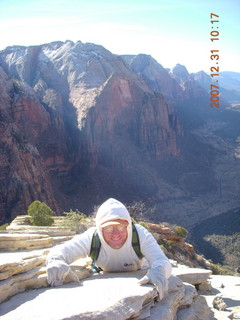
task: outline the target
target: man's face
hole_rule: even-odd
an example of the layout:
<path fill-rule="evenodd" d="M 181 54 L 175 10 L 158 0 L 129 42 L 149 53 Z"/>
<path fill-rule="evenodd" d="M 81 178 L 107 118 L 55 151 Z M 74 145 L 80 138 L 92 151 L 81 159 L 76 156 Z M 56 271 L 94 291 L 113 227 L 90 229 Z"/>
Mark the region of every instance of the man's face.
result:
<path fill-rule="evenodd" d="M 119 249 L 123 246 L 127 239 L 128 235 L 127 228 L 128 222 L 124 220 L 118 219 L 113 221 L 113 224 L 109 224 L 108 226 L 102 228 L 102 231 L 104 239 L 108 245 L 114 249 Z M 119 222 L 119 224 L 114 224 L 114 222 Z"/>

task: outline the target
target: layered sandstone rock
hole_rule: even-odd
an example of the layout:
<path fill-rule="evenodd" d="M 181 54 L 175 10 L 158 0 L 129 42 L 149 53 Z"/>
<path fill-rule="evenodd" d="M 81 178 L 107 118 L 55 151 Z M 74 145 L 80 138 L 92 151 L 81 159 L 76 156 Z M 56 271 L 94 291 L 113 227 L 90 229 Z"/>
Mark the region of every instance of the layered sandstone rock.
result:
<path fill-rule="evenodd" d="M 206 282 L 209 278 L 212 273 L 212 271 L 211 270 L 207 270 L 198 268 L 177 267 L 179 268 L 173 268 L 173 270 L 172 274 L 179 277 L 183 282 L 186 282 L 195 285 L 199 285 Z"/>
<path fill-rule="evenodd" d="M 18 214 L 24 214 L 29 204 L 34 200 L 44 201 L 59 213 L 61 206 L 69 208 L 72 198 L 78 207 L 81 201 L 87 204 L 87 197 L 91 198 L 85 187 L 85 180 L 91 187 L 92 197 L 104 198 L 112 180 L 111 189 L 123 194 L 129 194 L 124 186 L 126 183 L 132 194 L 144 193 L 150 194 L 156 189 L 155 172 L 147 163 L 151 157 L 156 161 L 162 160 L 169 155 L 180 155 L 176 137 L 180 129 L 174 110 L 168 105 L 162 96 L 153 91 L 151 87 L 119 57 L 99 45 L 68 42 L 57 42 L 35 47 L 10 47 L 1 52 L 1 80 L 4 88 L 0 93 L 3 127 L 3 149 L 1 155 L 2 181 L 11 181 L 3 191 L 4 199 L 0 213 L 1 220 L 14 218 Z M 120 176 L 129 178 L 122 182 L 123 188 L 119 187 L 118 180 Z M 111 170 L 106 179 L 105 170 Z M 93 206 L 88 199 L 88 208 Z M 101 189 L 97 186 L 101 179 Z M 13 165 L 7 164 L 10 158 Z M 58 204 L 55 200 L 58 195 Z"/>
<path fill-rule="evenodd" d="M 120 319 L 126 319 L 130 316 L 137 319 L 158 319 L 205 320 L 211 320 L 214 311 L 215 319 L 225 320 L 238 318 L 239 277 L 217 276 L 212 276 L 209 270 L 190 268 L 173 263 L 173 275 L 169 281 L 169 294 L 162 302 L 155 301 L 156 291 L 151 285 L 138 286 L 137 281 L 144 271 L 130 273 L 112 274 L 106 274 L 90 277 L 91 258 L 80 259 L 71 264 L 71 269 L 80 280 L 80 285 L 76 283 L 68 284 L 67 283 L 77 279 L 70 274 L 67 278 L 64 285 L 55 289 L 48 288 L 45 261 L 49 249 L 42 250 L 0 253 L 0 299 L 1 307 L 0 316 L 4 319 L 29 319 L 44 315 L 44 319 L 63 319 L 67 316 L 72 317 L 77 315 L 83 317 L 110 319 L 112 314 L 121 314 Z M 224 312 L 213 308 L 214 296 L 221 291 L 221 297 L 226 306 Z M 49 309 L 43 308 L 44 301 L 52 301 L 50 306 L 55 306 L 56 294 L 65 311 L 56 307 Z M 91 294 L 96 295 L 95 301 L 99 301 L 97 306 L 89 302 Z M 66 289 L 68 293 L 69 305 L 65 309 Z M 84 303 L 76 303 L 76 296 L 80 297 Z M 210 285 L 206 286 L 206 279 Z M 201 295 L 195 289 L 197 288 Z M 208 305 L 204 297 L 207 299 Z"/>
<path fill-rule="evenodd" d="M 8 252 L 4 253 L 0 253 L 0 303 L 6 300 L 12 296 L 24 291 L 36 288 L 39 288 L 48 286 L 45 264 L 46 257 L 50 249 L 41 250 L 27 251 L 12 253 Z M 89 265 L 92 263 L 90 258 L 85 259 L 77 260 L 71 264 L 71 272 L 66 279 L 66 283 L 75 280 L 77 275 L 77 279 L 82 279 L 90 276 Z M 41 244 L 39 241 L 39 247 Z"/>
<path fill-rule="evenodd" d="M 81 280 L 80 284 L 64 284 L 61 288 L 52 289 L 48 288 L 45 268 L 44 264 L 48 249 L 25 252 L 7 253 L 0 253 L 0 299 L 1 307 L 0 316 L 4 319 L 27 319 L 29 312 L 29 318 L 44 314 L 44 320 L 50 313 L 52 318 L 51 309 L 46 308 L 46 301 L 53 301 L 53 307 L 56 295 L 62 301 L 64 312 L 68 309 L 68 316 L 80 315 L 92 318 L 97 317 L 108 318 L 113 312 L 117 313 L 119 309 L 124 310 L 124 315 L 120 312 L 123 317 L 131 315 L 135 315 L 137 319 L 150 319 L 154 320 L 173 319 L 174 314 L 177 319 L 186 320 L 198 319 L 205 320 L 211 319 L 214 311 L 214 319 L 224 320 L 231 319 L 238 319 L 239 313 L 239 277 L 221 276 L 210 276 L 211 288 L 199 290 L 206 298 L 211 311 L 207 308 L 205 299 L 197 293 L 193 285 L 182 282 L 179 277 L 171 276 L 169 283 L 169 296 L 157 304 L 154 298 L 156 294 L 155 289 L 150 285 L 144 286 L 145 290 L 149 290 L 146 296 L 146 291 L 142 291 L 144 287 L 138 287 L 136 291 L 136 283 L 141 275 L 133 273 L 127 274 L 108 274 L 98 277 L 89 278 L 90 283 Z M 82 259 L 72 264 L 72 269 L 78 276 L 80 280 L 90 276 L 88 269 L 90 259 Z M 195 270 L 194 283 L 202 281 L 204 277 L 208 276 L 208 271 L 202 269 L 198 270 L 184 267 L 185 276 L 184 280 L 191 282 Z M 218 292 L 225 305 L 225 311 L 220 311 L 212 307 L 215 296 Z M 97 299 L 102 308 L 97 310 L 92 303 L 89 308 L 90 295 L 96 290 L 91 289 L 93 285 L 96 289 Z M 68 299 L 74 301 L 65 309 L 66 290 L 68 290 Z M 53 308 L 57 319 L 63 319 L 60 314 L 62 309 L 57 313 L 58 308 Z M 179 268 L 174 267 L 174 274 L 181 275 L 183 267 Z M 76 303 L 76 295 L 80 296 L 84 304 Z M 37 314 L 32 313 L 37 305 Z M 70 276 L 66 281 L 72 281 Z M 115 285 L 114 290 L 112 285 L 113 281 Z M 98 290 L 103 290 L 100 295 Z M 32 304 L 33 298 L 36 303 Z M 99 295 L 103 298 L 99 300 Z M 104 297 L 109 297 L 105 301 Z"/>
<path fill-rule="evenodd" d="M 38 199 L 45 202 L 58 212 L 58 207 L 55 199 L 53 195 L 52 187 L 43 160 L 40 155 L 36 145 L 36 138 L 39 134 L 39 130 L 44 132 L 44 128 L 48 127 L 49 118 L 44 108 L 38 101 L 33 91 L 29 89 L 26 85 L 18 84 L 8 78 L 0 66 L 0 80 L 1 84 L 0 89 L 0 123 L 1 121 L 0 130 L 1 141 L 0 148 L 0 167 L 1 191 L 0 214 L 0 222 L 5 218 L 12 219 L 18 214 L 22 213 L 33 200 Z"/>
<path fill-rule="evenodd" d="M 157 293 L 155 288 L 151 285 L 139 286 L 137 282 L 143 274 L 142 272 L 119 273 L 99 275 L 81 281 L 82 285 L 72 284 L 61 286 L 63 287 L 33 290 L 27 293 L 19 294 L 8 301 L 1 304 L 1 309 L 0 314 L 2 319 L 41 319 L 43 318 L 47 320 L 74 319 L 79 316 L 82 319 L 115 319 L 122 320 L 131 318 L 140 319 L 155 319 L 174 320 L 179 311 L 182 316 L 185 307 L 188 314 L 190 308 L 193 316 L 194 315 L 195 319 L 201 319 L 208 320 L 212 318 L 211 312 L 203 298 L 199 298 L 195 288 L 193 286 L 184 284 L 181 280 L 175 277 L 171 277 L 169 283 L 169 295 L 162 301 L 156 302 Z"/>
<path fill-rule="evenodd" d="M 28 206 L 34 200 L 45 201 L 58 215 L 63 211 L 77 208 L 91 214 L 94 207 L 100 205 L 106 198 L 113 195 L 129 204 L 142 201 L 149 207 L 148 217 L 154 221 L 166 221 L 187 226 L 198 222 L 202 219 L 239 206 L 238 183 L 232 185 L 233 176 L 237 182 L 239 167 L 232 155 L 236 153 L 235 141 L 238 136 L 237 126 L 239 113 L 231 114 L 222 107 L 224 113 L 218 113 L 209 106 L 209 95 L 182 66 L 176 66 L 170 76 L 165 69 L 148 55 L 126 56 L 117 56 L 100 46 L 88 43 L 65 41 L 30 47 L 12 46 L 0 52 L 0 132 L 1 136 L 0 153 L 0 190 L 2 197 L 0 205 L 0 222 L 9 222 L 18 214 L 25 214 Z M 219 193 L 219 182 L 221 186 L 220 202 L 215 199 Z M 236 122 L 236 129 L 232 128 L 231 122 Z M 228 139 L 233 136 L 232 142 Z"/>
<path fill-rule="evenodd" d="M 64 217 L 53 217 L 54 223 L 52 226 L 32 226 L 30 223 L 30 216 L 26 215 L 17 216 L 7 228 L 5 233 L 0 234 L 0 251 L 10 251 L 29 250 L 45 248 L 51 247 L 57 243 L 69 240 L 77 233 L 75 231 L 69 227 L 64 226 Z M 86 228 L 84 225 L 81 226 L 82 232 L 86 230 Z"/>
<path fill-rule="evenodd" d="M 53 242 L 53 238 L 45 234 L 40 235 L 38 234 L 0 234 L 0 251 L 12 251 L 28 249 L 29 250 L 41 248 L 46 248 L 51 246 Z"/>
<path fill-rule="evenodd" d="M 43 249 L 45 250 L 38 250 L 27 252 L 10 253 L 8 252 L 4 253 L 0 253 L 1 260 L 0 269 L 0 281 L 5 280 L 15 275 L 25 273 L 23 272 L 28 272 L 28 271 L 40 266 L 43 266 L 45 262 L 46 256 L 49 251 L 48 249 Z"/>

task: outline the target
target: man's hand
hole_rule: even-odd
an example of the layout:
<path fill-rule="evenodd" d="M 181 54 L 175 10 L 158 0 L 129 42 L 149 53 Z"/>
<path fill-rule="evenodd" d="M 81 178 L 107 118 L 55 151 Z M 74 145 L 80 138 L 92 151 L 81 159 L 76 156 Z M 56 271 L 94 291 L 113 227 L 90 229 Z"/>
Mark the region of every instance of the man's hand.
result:
<path fill-rule="evenodd" d="M 168 291 L 168 281 L 164 275 L 161 272 L 160 268 L 152 268 L 150 269 L 149 269 L 145 276 L 138 281 L 138 284 L 142 285 L 143 284 L 152 283 L 156 288 L 159 294 L 159 297 L 161 301 L 167 293 Z"/>
<path fill-rule="evenodd" d="M 52 286 L 58 286 L 62 285 L 66 277 L 70 271 L 70 268 L 68 264 L 61 260 L 52 260 L 47 266 L 46 268 L 48 277 L 47 282 Z"/>

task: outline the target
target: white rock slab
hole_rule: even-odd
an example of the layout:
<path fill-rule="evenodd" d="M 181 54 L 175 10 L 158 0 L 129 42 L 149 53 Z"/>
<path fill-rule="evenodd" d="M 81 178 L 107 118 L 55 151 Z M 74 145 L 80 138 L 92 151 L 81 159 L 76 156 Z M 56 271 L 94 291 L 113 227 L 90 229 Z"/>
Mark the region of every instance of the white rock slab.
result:
<path fill-rule="evenodd" d="M 199 297 L 194 286 L 189 284 L 183 283 L 178 277 L 170 277 L 169 282 L 169 294 L 161 301 L 157 301 L 158 295 L 156 290 L 151 284 L 140 286 L 136 283 L 146 272 L 142 271 L 129 273 L 110 273 L 102 275 L 96 275 L 81 281 L 80 285 L 74 283 L 68 284 L 55 288 L 43 288 L 22 293 L 15 296 L 4 302 L 0 306 L 0 320 L 63 320 L 69 319 L 75 320 L 79 319 L 84 320 L 116 320 L 135 319 L 141 320 L 145 319 L 152 320 L 173 320 L 178 319 L 178 312 L 181 311 L 181 320 L 208 320 L 212 319 L 210 315 L 210 310 L 203 298 Z M 184 316 L 183 310 L 185 310 L 186 319 L 183 318 Z M 46 281 L 46 276 L 43 275 L 44 281 Z M 201 314 L 199 317 L 199 310 L 201 310 Z"/>
<path fill-rule="evenodd" d="M 14 275 L 18 274 L 23 273 L 32 269 L 45 263 L 46 256 L 49 251 L 50 250 L 38 250 L 34 251 L 31 251 L 11 253 L 0 253 L 0 280 L 4 280 Z"/>
<path fill-rule="evenodd" d="M 18 225 L 14 225 L 16 226 L 11 225 L 6 228 L 6 230 L 11 234 L 15 234 L 19 233 L 24 234 L 34 234 L 32 233 L 39 234 L 48 235 L 54 237 L 54 236 L 58 236 L 75 235 L 76 232 L 67 227 L 53 226 L 48 227 L 46 226 L 36 226 Z"/>
<path fill-rule="evenodd" d="M 12 296 L 24 291 L 48 286 L 47 279 L 45 264 L 46 256 L 49 251 L 48 248 L 44 250 L 39 250 L 22 252 L 6 253 L 0 253 L 0 303 L 6 300 Z M 79 279 L 82 279 L 90 276 L 91 274 L 89 270 L 88 270 L 91 263 L 91 258 L 85 258 L 77 260 L 71 264 L 71 268 L 76 274 Z M 66 278 L 66 282 L 70 282 L 72 280 L 71 276 Z"/>
<path fill-rule="evenodd" d="M 51 246 L 53 242 L 53 238 L 45 234 L 13 234 L 3 233 L 5 234 L 0 234 L 0 251 L 15 251 L 19 250 L 28 249 L 46 248 Z"/>
<path fill-rule="evenodd" d="M 45 270 L 45 268 L 41 267 L 39 268 L 35 268 L 21 274 L 16 275 L 0 282 L 0 303 L 6 300 L 10 297 L 17 294 L 17 293 L 25 291 L 32 288 L 39 288 L 48 286 L 47 282 L 47 278 Z"/>
<path fill-rule="evenodd" d="M 186 282 L 194 285 L 206 282 L 212 273 L 212 272 L 213 271 L 204 269 L 196 268 L 173 268 L 172 274 L 179 277 L 183 282 Z"/>
<path fill-rule="evenodd" d="M 212 311 L 207 307 L 206 300 L 203 296 L 196 296 L 192 304 L 187 308 L 180 309 L 177 314 L 177 320 L 203 320 L 209 320 L 214 319 L 214 315 Z"/>
<path fill-rule="evenodd" d="M 204 294 L 205 297 L 209 306 L 211 307 L 215 314 L 215 318 L 220 320 L 233 319 L 240 319 L 240 276 L 233 277 L 235 276 L 221 275 L 212 275 L 209 280 L 212 286 L 212 292 L 209 294 Z M 222 311 L 218 311 L 217 309 L 213 308 L 213 301 L 216 294 L 220 295 L 223 300 L 227 305 L 226 310 Z"/>
<path fill-rule="evenodd" d="M 176 320 L 209 320 L 213 319 L 213 313 L 208 306 L 205 298 L 198 295 L 195 287 L 190 284 L 184 283 L 177 277 L 170 277 L 169 282 L 169 288 L 168 295 L 161 301 L 155 302 L 152 308 L 148 310 L 148 314 L 146 311 L 142 312 L 140 316 L 135 319 L 136 320 Z"/>
<path fill-rule="evenodd" d="M 85 320 L 90 319 L 123 320 L 140 314 L 145 305 L 148 306 L 154 299 L 157 295 L 156 289 L 151 285 L 138 286 L 137 282 L 143 274 L 143 271 L 131 273 L 117 273 L 94 276 L 81 281 L 81 285 L 73 284 L 66 284 L 57 288 L 43 288 L 19 294 L 2 303 L 0 307 L 0 316 L 1 320 L 52 320 L 75 319 L 80 319 Z"/>

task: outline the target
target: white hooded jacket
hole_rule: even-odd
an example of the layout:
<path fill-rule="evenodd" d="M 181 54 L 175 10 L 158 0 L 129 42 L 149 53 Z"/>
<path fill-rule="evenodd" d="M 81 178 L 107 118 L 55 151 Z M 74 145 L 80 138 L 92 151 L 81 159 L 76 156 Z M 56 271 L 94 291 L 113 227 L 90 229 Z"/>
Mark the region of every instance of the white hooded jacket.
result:
<path fill-rule="evenodd" d="M 144 257 L 143 259 L 139 259 L 132 246 L 132 222 L 129 212 L 123 204 L 117 200 L 110 198 L 100 206 L 96 216 L 96 226 L 89 229 L 80 235 L 76 235 L 73 239 L 52 249 L 47 258 L 47 265 L 53 260 L 62 260 L 68 264 L 81 257 L 85 257 L 90 254 L 92 239 L 94 233 L 97 228 L 101 243 L 101 247 L 96 264 L 104 271 L 111 272 L 134 271 L 143 268 L 149 267 L 151 268 L 160 267 L 161 273 L 167 278 L 169 278 L 171 274 L 171 266 L 170 262 L 157 243 L 154 237 L 142 226 L 137 224 L 135 225 L 138 233 L 141 251 Z M 111 248 L 104 240 L 100 226 L 107 221 L 121 219 L 128 221 L 127 232 L 128 230 L 128 236 L 126 241 L 122 247 L 118 249 Z"/>

